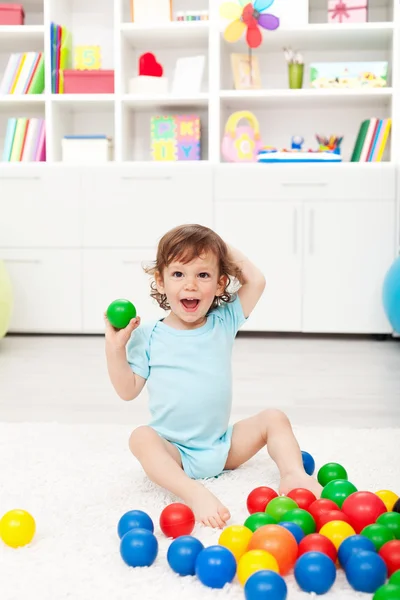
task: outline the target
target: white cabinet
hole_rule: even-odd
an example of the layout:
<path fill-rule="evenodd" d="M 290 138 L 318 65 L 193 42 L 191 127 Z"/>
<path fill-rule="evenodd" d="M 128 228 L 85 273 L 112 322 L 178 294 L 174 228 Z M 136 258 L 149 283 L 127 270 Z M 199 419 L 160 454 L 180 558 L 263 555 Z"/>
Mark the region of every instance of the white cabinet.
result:
<path fill-rule="evenodd" d="M 150 264 L 155 257 L 155 249 L 150 251 L 128 250 L 83 250 L 83 329 L 85 333 L 104 333 L 104 321 L 103 316 L 109 304 L 114 300 L 120 298 L 127 298 L 133 302 L 142 321 L 161 318 L 167 314 L 150 298 L 150 287 L 149 276 L 143 271 L 143 266 Z"/>
<path fill-rule="evenodd" d="M 55 333 L 78 333 L 82 332 L 81 315 L 81 250 L 75 250 L 1 249 L 0 254 L 10 275 L 13 288 L 13 312 L 10 328 L 10 332 Z"/>
<path fill-rule="evenodd" d="M 220 202 L 216 204 L 216 230 L 226 241 L 241 250 L 260 267 L 265 275 L 267 283 L 265 292 L 242 330 L 252 331 L 301 331 L 302 249 L 302 204 L 297 202 L 261 201 L 250 201 Z"/>
<path fill-rule="evenodd" d="M 340 333 L 388 333 L 392 331 L 383 309 L 382 300 L 382 286 L 385 275 L 395 257 L 395 200 L 376 199 L 364 201 L 333 201 L 305 202 L 304 211 L 305 235 L 304 239 L 303 310 L 303 332 Z"/>

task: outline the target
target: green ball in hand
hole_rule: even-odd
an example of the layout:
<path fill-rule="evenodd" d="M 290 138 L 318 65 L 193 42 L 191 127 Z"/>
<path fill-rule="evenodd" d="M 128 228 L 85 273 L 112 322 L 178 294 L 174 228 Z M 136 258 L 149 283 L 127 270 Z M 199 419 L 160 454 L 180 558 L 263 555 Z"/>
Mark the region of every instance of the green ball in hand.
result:
<path fill-rule="evenodd" d="M 318 481 L 322 487 L 325 487 L 329 482 L 338 479 L 345 480 L 349 479 L 347 473 L 344 467 L 338 463 L 331 462 L 324 465 L 319 469 L 317 477 Z"/>
<path fill-rule="evenodd" d="M 121 329 L 125 328 L 129 324 L 130 320 L 136 317 L 136 309 L 134 305 L 128 300 L 124 299 L 119 299 L 112 302 L 109 306 L 107 310 L 107 317 L 111 325 L 117 329 Z"/>

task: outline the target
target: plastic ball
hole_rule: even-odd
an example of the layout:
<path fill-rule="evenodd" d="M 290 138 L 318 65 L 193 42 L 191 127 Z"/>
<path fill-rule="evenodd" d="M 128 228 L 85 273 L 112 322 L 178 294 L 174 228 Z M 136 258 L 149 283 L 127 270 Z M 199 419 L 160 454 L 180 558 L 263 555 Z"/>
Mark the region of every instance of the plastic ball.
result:
<path fill-rule="evenodd" d="M 279 566 L 274 556 L 265 550 L 252 550 L 245 553 L 238 562 L 237 573 L 239 582 L 244 586 L 249 577 L 254 573 L 263 570 L 270 570 L 279 573 Z"/>
<path fill-rule="evenodd" d="M 259 512 L 264 512 L 268 503 L 274 498 L 278 497 L 277 492 L 271 488 L 267 487 L 258 487 L 251 491 L 247 499 L 247 508 L 249 513 L 252 514 Z"/>
<path fill-rule="evenodd" d="M 384 279 L 382 294 L 383 306 L 387 317 L 393 329 L 398 333 L 400 332 L 400 257 L 393 262 Z"/>
<path fill-rule="evenodd" d="M 247 518 L 244 524 L 244 526 L 254 532 L 259 528 L 265 525 L 271 524 L 275 524 L 278 522 L 272 516 L 264 512 L 254 513 Z"/>
<path fill-rule="evenodd" d="M 305 451 L 302 451 L 302 455 L 303 465 L 304 469 L 308 475 L 312 476 L 315 470 L 315 463 L 314 459 L 311 454 Z"/>
<path fill-rule="evenodd" d="M 295 565 L 294 572 L 295 578 L 300 588 L 304 591 L 309 593 L 313 592 L 320 595 L 328 592 L 334 584 L 336 577 L 336 568 L 334 563 L 327 555 L 320 552 L 309 552 L 302 555 L 297 561 Z"/>
<path fill-rule="evenodd" d="M 310 490 L 303 488 L 297 488 L 290 491 L 287 496 L 295 501 L 299 508 L 306 510 L 308 510 L 309 506 L 316 500 L 316 496 Z"/>
<path fill-rule="evenodd" d="M 214 545 L 204 549 L 198 554 L 195 566 L 195 572 L 199 580 L 207 587 L 221 589 L 228 583 L 232 582 L 235 576 L 237 567 L 236 559 L 230 550 L 220 545 Z"/>
<path fill-rule="evenodd" d="M 326 537 L 318 533 L 314 533 L 307 536 L 301 541 L 299 545 L 298 551 L 299 557 L 308 552 L 319 552 L 325 554 L 334 562 L 336 562 L 337 556 L 337 551 L 332 541 L 331 541 Z"/>
<path fill-rule="evenodd" d="M 360 533 L 366 526 L 374 523 L 380 515 L 386 512 L 386 507 L 382 500 L 374 493 L 367 491 L 360 491 L 352 494 L 345 499 L 342 506 L 342 510 L 349 518 L 351 524 L 356 532 L 356 533 Z"/>
<path fill-rule="evenodd" d="M 148 514 L 140 510 L 132 510 L 125 513 L 120 519 L 118 523 L 118 535 L 121 539 L 129 530 L 138 528 L 142 529 L 146 529 L 153 533 L 154 531 L 154 525 L 152 520 Z"/>
<path fill-rule="evenodd" d="M 260 528 L 253 534 L 248 547 L 249 551 L 254 550 L 264 550 L 270 553 L 276 560 L 279 565 L 279 574 L 286 575 L 294 565 L 298 555 L 298 546 L 295 537 L 286 529 L 278 525 L 267 525 Z"/>
<path fill-rule="evenodd" d="M 333 521 L 343 521 L 351 524 L 348 516 L 343 513 L 342 511 L 338 510 L 333 510 L 331 511 L 322 513 L 319 517 L 316 523 L 318 532 L 326 523 Z"/>
<path fill-rule="evenodd" d="M 316 532 L 316 524 L 314 519 L 310 513 L 300 508 L 296 508 L 285 513 L 284 516 L 285 521 L 293 522 L 300 526 L 306 535 Z"/>
<path fill-rule="evenodd" d="M 400 586 L 389 583 L 384 585 L 377 590 L 373 597 L 373 600 L 399 600 L 400 596 Z"/>
<path fill-rule="evenodd" d="M 190 508 L 186 505 L 181 503 L 173 503 L 164 508 L 160 516 L 160 528 L 166 537 L 176 538 L 183 535 L 190 535 L 194 529 L 195 523 L 195 519 L 194 514 Z"/>
<path fill-rule="evenodd" d="M 266 513 L 273 517 L 278 523 L 282 519 L 286 512 L 293 509 L 298 508 L 297 503 L 292 499 L 285 496 L 281 496 L 270 501 L 266 508 Z"/>
<path fill-rule="evenodd" d="M 354 535 L 347 538 L 343 541 L 339 547 L 338 554 L 338 558 L 341 566 L 344 568 L 351 555 L 356 552 L 365 551 L 376 552 L 374 544 L 367 538 L 363 536 L 359 535 Z"/>
<path fill-rule="evenodd" d="M 326 512 L 329 512 L 333 510 L 338 510 L 338 505 L 334 502 L 329 499 L 319 498 L 309 506 L 308 511 L 313 517 L 317 524 L 320 515 Z"/>
<path fill-rule="evenodd" d="M 117 329 L 122 329 L 126 327 L 132 319 L 136 317 L 136 309 L 134 305 L 128 300 L 124 299 L 119 299 L 112 302 L 107 309 L 107 317 L 111 325 Z"/>
<path fill-rule="evenodd" d="M 319 533 L 330 539 L 335 546 L 337 550 L 343 541 L 347 538 L 351 536 L 356 535 L 354 529 L 347 523 L 343 521 L 331 521 L 322 527 Z"/>
<path fill-rule="evenodd" d="M 394 505 L 399 498 L 399 496 L 393 492 L 388 490 L 381 490 L 376 492 L 376 495 L 382 500 L 386 507 L 387 511 L 392 511 L 394 506 Z"/>
<path fill-rule="evenodd" d="M 329 482 L 323 489 L 321 495 L 322 498 L 326 498 L 331 500 L 337 504 L 339 508 L 341 508 L 346 498 L 355 492 L 357 492 L 357 488 L 352 483 L 347 480 L 343 479 L 337 479 Z"/>
<path fill-rule="evenodd" d="M 4 514 L 0 521 L 0 537 L 5 544 L 13 548 L 23 547 L 31 542 L 35 534 L 36 528 L 36 524 L 32 515 L 27 511 L 19 509 L 14 509 Z"/>
<path fill-rule="evenodd" d="M 292 522 L 282 521 L 278 524 L 282 527 L 283 527 L 289 531 L 295 538 L 298 545 L 305 536 L 305 534 L 301 527 L 295 523 Z"/>
<path fill-rule="evenodd" d="M 400 497 L 395 503 L 392 510 L 395 512 L 400 513 Z"/>
<path fill-rule="evenodd" d="M 204 547 L 200 540 L 192 536 L 181 536 L 173 541 L 168 548 L 167 557 L 168 563 L 173 571 L 182 576 L 191 576 L 195 575 L 195 568 L 197 557 Z"/>
<path fill-rule="evenodd" d="M 328 483 L 334 480 L 347 480 L 348 478 L 347 471 L 343 466 L 338 463 L 331 462 L 327 463 L 320 468 L 317 475 L 317 479 L 321 486 L 325 487 Z"/>
<path fill-rule="evenodd" d="M 390 583 L 400 586 L 400 570 L 397 571 L 391 575 L 389 582 Z"/>
<path fill-rule="evenodd" d="M 388 569 L 388 574 L 390 576 L 397 571 L 400 570 L 400 540 L 393 540 L 384 544 L 379 550 L 379 554 L 385 562 Z"/>
<path fill-rule="evenodd" d="M 127 565 L 131 567 L 150 567 L 154 562 L 158 553 L 158 542 L 156 536 L 147 529 L 132 529 L 123 536 L 120 543 L 120 553 L 122 558 Z"/>
<path fill-rule="evenodd" d="M 377 517 L 379 518 L 375 521 L 379 524 L 383 525 L 388 528 L 392 532 L 396 539 L 400 539 L 400 514 L 395 512 L 387 512 Z"/>
<path fill-rule="evenodd" d="M 352 554 L 346 564 L 345 573 L 349 584 L 357 591 L 367 593 L 373 593 L 381 586 L 385 583 L 387 575 L 387 568 L 384 561 L 376 552 L 360 551 Z"/>
<path fill-rule="evenodd" d="M 382 546 L 388 542 L 395 539 L 393 534 L 390 529 L 382 525 L 376 523 L 369 525 L 362 530 L 361 534 L 369 539 L 373 542 L 375 547 L 378 552 Z"/>
<path fill-rule="evenodd" d="M 253 534 L 250 529 L 243 525 L 233 525 L 225 528 L 222 532 L 219 538 L 218 543 L 231 551 L 238 561 L 247 550 Z"/>
<path fill-rule="evenodd" d="M 286 600 L 287 596 L 287 585 L 283 578 L 277 572 L 266 570 L 262 570 L 255 573 L 249 577 L 244 587 L 245 600 L 263 600 L 267 598 L 270 600 Z"/>

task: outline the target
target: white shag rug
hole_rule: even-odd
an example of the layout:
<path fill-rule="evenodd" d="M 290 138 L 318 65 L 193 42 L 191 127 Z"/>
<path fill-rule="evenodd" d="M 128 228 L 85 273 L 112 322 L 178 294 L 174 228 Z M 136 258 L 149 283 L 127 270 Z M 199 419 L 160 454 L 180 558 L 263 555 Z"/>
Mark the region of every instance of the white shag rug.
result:
<path fill-rule="evenodd" d="M 243 589 L 236 580 L 222 590 L 212 590 L 204 587 L 195 577 L 181 578 L 171 571 L 165 558 L 169 542 L 160 531 L 158 521 L 161 510 L 176 499 L 148 481 L 128 449 L 128 439 L 131 428 L 123 426 L 38 424 L 16 424 L 2 423 L 0 427 L 0 516 L 12 508 L 22 508 L 32 513 L 37 523 L 36 537 L 29 546 L 17 550 L 6 547 L 0 540 L 0 597 L 9 600 L 130 600 L 134 599 L 195 600 L 244 599 Z M 338 461 L 347 468 L 350 480 L 360 489 L 368 490 L 391 489 L 400 495 L 400 469 L 398 459 L 400 429 L 371 430 L 295 428 L 301 448 L 312 453 L 318 467 L 329 461 Z M 247 516 L 246 499 L 249 492 L 257 486 L 268 485 L 276 489 L 278 482 L 277 469 L 265 451 L 235 472 L 207 481 L 206 485 L 226 503 L 232 514 L 231 524 L 242 524 Z M 129 509 L 145 509 L 155 521 L 155 532 L 159 541 L 159 555 L 151 568 L 134 569 L 127 567 L 120 556 L 117 524 L 120 517 Z M 332 590 L 325 596 L 327 600 L 370 599 L 369 595 L 357 593 L 350 588 L 343 574 L 340 570 Z M 206 545 L 216 544 L 220 533 L 197 525 L 193 533 Z M 291 574 L 286 579 L 289 591 L 287 600 L 300 600 L 310 596 L 300 591 Z"/>

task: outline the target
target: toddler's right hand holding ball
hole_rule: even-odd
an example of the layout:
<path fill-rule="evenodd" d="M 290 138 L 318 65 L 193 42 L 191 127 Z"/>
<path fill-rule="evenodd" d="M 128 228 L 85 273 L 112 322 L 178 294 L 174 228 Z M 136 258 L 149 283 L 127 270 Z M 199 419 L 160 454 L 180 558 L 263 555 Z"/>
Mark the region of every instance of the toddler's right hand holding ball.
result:
<path fill-rule="evenodd" d="M 141 322 L 140 317 L 136 317 L 130 320 L 130 321 L 126 327 L 122 329 L 115 329 L 108 320 L 107 313 L 104 313 L 105 327 L 106 327 L 105 332 L 106 343 L 110 345 L 115 351 L 124 350 L 130 338 L 133 331 L 139 327 Z"/>

